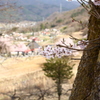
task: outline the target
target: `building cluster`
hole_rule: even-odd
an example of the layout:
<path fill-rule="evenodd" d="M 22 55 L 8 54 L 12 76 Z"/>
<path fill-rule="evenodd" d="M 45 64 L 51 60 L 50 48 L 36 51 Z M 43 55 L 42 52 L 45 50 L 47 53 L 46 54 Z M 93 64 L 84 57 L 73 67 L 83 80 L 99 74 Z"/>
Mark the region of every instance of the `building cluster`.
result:
<path fill-rule="evenodd" d="M 21 51 L 22 56 L 23 55 L 25 55 L 29 53 L 32 54 L 35 50 L 37 51 L 39 50 L 37 50 L 40 45 L 41 42 L 45 42 L 44 41 L 45 36 L 49 37 L 49 39 L 51 39 L 55 36 L 60 35 L 58 34 L 62 34 L 59 30 L 55 29 L 46 29 L 41 31 L 35 32 L 23 33 L 13 32 L 9 34 L 1 33 L 0 34 L 0 42 L 3 42 L 0 44 L 2 46 L 1 44 L 4 43 L 6 46 L 7 44 L 7 50 L 13 55 L 19 55 Z M 18 25 L 21 27 L 23 27 L 29 25 L 29 23 L 27 24 L 21 24 L 20 26 L 20 22 Z M 35 23 L 31 24 L 33 23 L 30 24 L 34 26 Z M 41 35 L 43 38 L 40 38 Z M 3 52 L 5 54 L 6 52 L 7 51 Z M 30 44 L 32 44 L 31 46 L 30 48 Z M 12 27 L 14 27 L 13 24 Z"/>
<path fill-rule="evenodd" d="M 4 28 L 8 28 L 6 29 L 10 28 L 17 27 L 23 28 L 28 27 L 34 27 L 35 24 L 36 26 L 36 22 L 31 22 L 23 21 L 25 22 L 13 23 L 5 23 L 7 24 L 3 23 L 0 23 L 0 27 L 1 29 Z"/>

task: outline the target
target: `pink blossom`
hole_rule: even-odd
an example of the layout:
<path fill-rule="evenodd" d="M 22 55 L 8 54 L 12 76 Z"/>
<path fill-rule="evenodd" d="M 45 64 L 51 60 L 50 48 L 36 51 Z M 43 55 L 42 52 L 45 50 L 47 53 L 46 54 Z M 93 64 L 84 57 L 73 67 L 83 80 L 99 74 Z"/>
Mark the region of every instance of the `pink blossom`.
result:
<path fill-rule="evenodd" d="M 79 54 L 79 52 L 75 50 L 66 48 L 65 47 L 51 46 L 46 46 L 44 49 L 40 48 L 39 50 L 39 54 L 44 56 L 45 57 L 49 59 L 50 58 L 52 58 L 56 57 L 61 58 L 63 56 L 71 56 L 71 55 L 75 56 Z M 59 45 L 67 46 L 71 48 L 80 49 L 84 49 L 87 45 L 87 41 L 83 40 L 82 41 L 78 41 L 78 43 L 74 43 L 72 39 L 68 38 L 69 39 L 59 39 L 61 40 L 55 43 L 57 44 L 61 44 Z"/>
<path fill-rule="evenodd" d="M 27 50 L 28 49 L 24 43 L 19 43 L 18 45 L 17 43 L 16 51 L 22 51 L 23 52 Z"/>

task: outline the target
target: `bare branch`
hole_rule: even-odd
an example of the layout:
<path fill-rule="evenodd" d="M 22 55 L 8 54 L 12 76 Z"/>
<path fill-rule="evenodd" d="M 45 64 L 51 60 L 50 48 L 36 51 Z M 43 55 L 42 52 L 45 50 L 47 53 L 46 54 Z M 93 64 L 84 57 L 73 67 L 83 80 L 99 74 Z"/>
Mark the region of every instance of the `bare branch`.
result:
<path fill-rule="evenodd" d="M 77 0 L 88 12 L 91 16 L 92 15 L 98 19 L 100 19 L 100 15 L 96 9 L 96 5 L 90 0 L 89 1 L 88 3 L 86 0 Z M 90 10 L 93 9 L 92 11 Z"/>
<path fill-rule="evenodd" d="M 66 46 L 58 44 L 57 46 L 67 48 L 72 50 L 81 51 L 88 51 L 98 47 L 100 47 L 100 46 L 96 46 L 86 49 L 77 49 Z"/>
<path fill-rule="evenodd" d="M 71 58 L 71 60 L 81 60 L 81 58 Z"/>
<path fill-rule="evenodd" d="M 71 35 L 69 35 L 71 39 L 77 40 L 80 41 L 82 39 L 78 39 L 74 37 Z"/>
<path fill-rule="evenodd" d="M 100 40 L 100 37 L 92 40 L 86 41 L 83 42 L 87 43 L 100 44 L 99 42 L 95 43 L 95 41 Z M 80 39 L 78 39 L 74 37 L 71 35 L 69 35 L 71 38 L 72 39 L 80 41 L 83 41 Z"/>

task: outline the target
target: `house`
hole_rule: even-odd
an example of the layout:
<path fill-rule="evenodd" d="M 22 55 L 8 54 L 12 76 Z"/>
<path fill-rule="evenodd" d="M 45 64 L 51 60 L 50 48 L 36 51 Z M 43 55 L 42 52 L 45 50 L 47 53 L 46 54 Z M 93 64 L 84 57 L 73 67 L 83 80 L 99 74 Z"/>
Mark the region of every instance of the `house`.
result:
<path fill-rule="evenodd" d="M 41 46 L 34 40 L 36 39 L 33 39 L 32 42 L 29 43 L 28 46 L 31 50 L 32 51 L 36 52 L 35 53 L 39 50 L 37 49 Z"/>

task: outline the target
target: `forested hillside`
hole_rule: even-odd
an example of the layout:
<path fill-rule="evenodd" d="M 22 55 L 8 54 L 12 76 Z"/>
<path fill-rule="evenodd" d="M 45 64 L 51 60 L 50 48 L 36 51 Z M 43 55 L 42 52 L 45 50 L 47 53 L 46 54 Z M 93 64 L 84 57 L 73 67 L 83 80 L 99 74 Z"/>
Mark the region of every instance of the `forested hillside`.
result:
<path fill-rule="evenodd" d="M 7 10 L 4 12 L 0 12 L 0 21 L 5 22 L 12 21 L 16 21 L 14 22 L 19 21 L 40 21 L 44 19 L 45 19 L 53 13 L 55 12 L 66 11 L 77 8 L 78 6 L 79 8 L 79 3 L 74 1 L 75 2 L 68 2 L 65 0 L 15 0 L 17 6 L 22 8 L 20 9 L 12 10 L 10 8 L 10 12 L 9 10 Z"/>
<path fill-rule="evenodd" d="M 57 13 L 57 12 L 52 14 L 52 15 L 48 17 L 45 21 L 39 22 L 35 28 L 33 29 L 36 30 L 41 30 L 47 28 L 60 28 L 61 31 L 65 33 L 73 32 L 83 30 L 85 31 L 87 26 L 88 18 L 89 16 L 86 11 L 83 7 L 79 7 L 79 8 L 69 11 L 66 11 L 61 13 Z"/>

